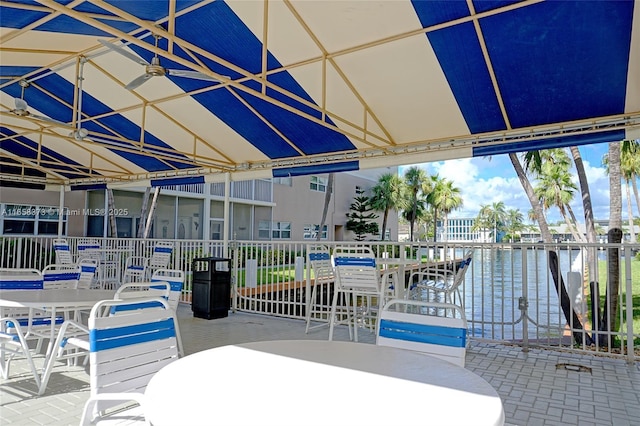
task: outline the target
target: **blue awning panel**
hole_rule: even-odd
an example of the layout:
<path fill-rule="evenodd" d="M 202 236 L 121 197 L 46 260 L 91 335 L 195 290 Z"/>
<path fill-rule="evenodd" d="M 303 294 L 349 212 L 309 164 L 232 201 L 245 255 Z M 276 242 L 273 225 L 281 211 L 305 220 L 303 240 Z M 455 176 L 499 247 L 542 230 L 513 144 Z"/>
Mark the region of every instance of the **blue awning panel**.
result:
<path fill-rule="evenodd" d="M 636 137 L 640 123 L 640 16 L 634 1 L 410 1 L 270 2 L 182 1 L 39 2 L 30 0 L 4 0 L 0 5 L 2 36 L 0 75 L 0 120 L 4 131 L 0 144 L 0 180 L 74 186 L 181 178 L 239 173 L 240 178 L 272 170 L 274 177 L 351 170 L 468 155 L 493 155 L 529 149 L 608 142 L 612 138 Z M 145 74 L 146 80 L 130 91 L 126 85 Z M 82 85 L 82 100 L 77 99 L 79 81 Z"/>

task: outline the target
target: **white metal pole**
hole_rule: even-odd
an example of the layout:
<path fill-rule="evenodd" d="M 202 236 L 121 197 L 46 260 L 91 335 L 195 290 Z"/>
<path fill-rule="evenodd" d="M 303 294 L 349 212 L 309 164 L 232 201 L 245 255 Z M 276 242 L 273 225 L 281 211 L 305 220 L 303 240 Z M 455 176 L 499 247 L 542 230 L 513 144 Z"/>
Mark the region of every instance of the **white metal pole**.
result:
<path fill-rule="evenodd" d="M 64 221 L 64 200 L 65 196 L 64 191 L 64 185 L 60 185 L 59 205 L 58 214 L 58 237 L 62 237 L 63 235 Z"/>
<path fill-rule="evenodd" d="M 227 258 L 229 255 L 229 229 L 230 221 L 229 223 L 230 200 L 230 173 L 226 173 L 225 176 L 224 196 L 223 231 L 223 257 Z"/>

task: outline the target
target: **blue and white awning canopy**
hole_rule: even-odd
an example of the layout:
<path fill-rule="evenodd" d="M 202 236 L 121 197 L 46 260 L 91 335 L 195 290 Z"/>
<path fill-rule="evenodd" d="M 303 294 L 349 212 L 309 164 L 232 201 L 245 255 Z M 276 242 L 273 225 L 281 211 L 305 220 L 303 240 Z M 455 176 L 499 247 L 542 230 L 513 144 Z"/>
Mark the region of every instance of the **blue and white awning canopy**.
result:
<path fill-rule="evenodd" d="M 94 185 L 161 184 L 223 180 L 228 172 L 233 180 L 351 170 L 529 150 L 539 148 L 615 141 L 636 136 L 640 125 L 640 7 L 635 1 L 315 1 L 259 0 L 235 1 L 9 0 L 0 2 L 0 150 L 1 180 L 6 183 L 64 185 L 76 188 Z M 156 54 L 160 66 L 148 66 Z"/>

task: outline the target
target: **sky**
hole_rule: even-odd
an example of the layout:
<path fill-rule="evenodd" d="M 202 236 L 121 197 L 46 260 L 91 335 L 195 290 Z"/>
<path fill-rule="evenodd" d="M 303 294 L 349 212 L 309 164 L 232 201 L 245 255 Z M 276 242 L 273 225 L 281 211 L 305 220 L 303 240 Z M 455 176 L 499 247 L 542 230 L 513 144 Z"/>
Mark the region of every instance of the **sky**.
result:
<path fill-rule="evenodd" d="M 531 206 L 507 154 L 490 157 L 480 157 L 452 160 L 441 162 L 415 164 L 427 171 L 431 175 L 437 173 L 442 177 L 451 180 L 461 191 L 461 196 L 464 202 L 462 208 L 451 213 L 449 217 L 476 217 L 481 205 L 502 201 L 507 209 L 519 209 L 528 223 L 527 216 Z M 595 219 L 607 219 L 609 215 L 609 178 L 602 163 L 602 158 L 608 149 L 608 144 L 592 144 L 579 146 L 585 168 L 590 189 Z M 578 220 L 584 223 L 584 216 L 580 194 L 578 190 L 571 205 Z M 553 208 L 548 211 L 548 222 L 553 223 L 563 220 L 557 208 Z M 624 186 L 622 190 L 623 204 L 622 220 L 627 218 L 626 196 Z M 401 177 L 411 165 L 399 167 Z M 578 178 L 573 169 L 573 182 L 579 187 Z M 639 216 L 634 203 L 632 215 Z"/>

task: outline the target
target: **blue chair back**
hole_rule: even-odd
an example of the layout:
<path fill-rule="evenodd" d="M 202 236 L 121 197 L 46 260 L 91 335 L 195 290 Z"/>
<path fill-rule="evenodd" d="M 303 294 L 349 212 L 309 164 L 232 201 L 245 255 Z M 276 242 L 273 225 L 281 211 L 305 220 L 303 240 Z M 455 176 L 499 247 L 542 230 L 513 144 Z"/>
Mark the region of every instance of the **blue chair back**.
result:
<path fill-rule="evenodd" d="M 383 307 L 377 327 L 377 335 L 376 344 L 417 351 L 449 361 L 464 367 L 467 338 L 467 325 L 461 308 L 456 305 L 445 303 L 398 299 L 392 299 Z"/>
<path fill-rule="evenodd" d="M 0 290 L 30 290 L 43 289 L 44 287 L 43 278 L 41 272 L 36 269 L 22 268 L 17 269 L 15 268 L 0 268 Z"/>
<path fill-rule="evenodd" d="M 92 308 L 89 318 L 89 350 L 91 397 L 104 393 L 120 393 L 124 392 L 143 393 L 151 377 L 164 366 L 178 359 L 181 352 L 178 324 L 174 312 L 163 298 L 148 298 L 150 299 L 106 300 L 99 302 Z M 102 411 L 111 406 L 119 404 L 119 402 L 101 401 L 95 409 Z M 118 311 L 118 315 L 109 315 L 114 308 Z"/>

